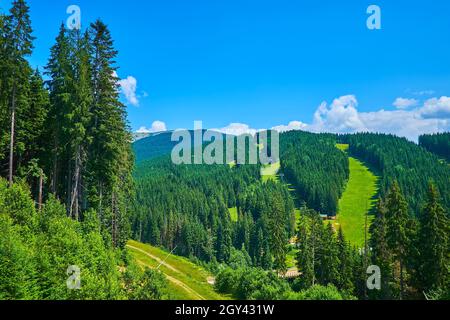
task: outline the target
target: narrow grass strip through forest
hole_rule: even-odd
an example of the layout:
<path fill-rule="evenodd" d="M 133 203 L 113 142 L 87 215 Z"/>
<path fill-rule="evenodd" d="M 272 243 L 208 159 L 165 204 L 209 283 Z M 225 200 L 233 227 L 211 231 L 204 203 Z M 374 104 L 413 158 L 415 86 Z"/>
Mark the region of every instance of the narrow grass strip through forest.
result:
<path fill-rule="evenodd" d="M 375 197 L 378 192 L 378 177 L 374 175 L 365 164 L 353 157 L 349 157 L 349 163 L 350 175 L 348 183 L 342 197 L 339 202 L 339 206 L 337 219 L 334 225 L 336 229 L 341 227 L 346 238 L 351 244 L 359 248 L 363 248 L 365 239 L 366 216 L 367 214 L 367 228 L 369 227 L 374 217 L 368 214 L 375 204 Z M 348 145 L 340 144 L 336 146 L 345 153 L 348 149 Z"/>

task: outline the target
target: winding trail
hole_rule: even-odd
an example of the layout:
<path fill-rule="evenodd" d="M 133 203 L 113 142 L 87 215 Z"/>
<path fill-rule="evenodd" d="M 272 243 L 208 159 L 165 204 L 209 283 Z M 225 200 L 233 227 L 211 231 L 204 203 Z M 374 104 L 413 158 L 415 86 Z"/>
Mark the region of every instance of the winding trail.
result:
<path fill-rule="evenodd" d="M 194 297 L 198 300 L 208 300 L 205 298 L 193 289 L 183 282 L 169 275 L 165 274 L 164 274 L 169 281 L 173 283 L 173 284 L 182 288 L 183 289 L 189 294 Z M 141 260 L 137 259 L 136 260 L 139 264 L 149 268 L 153 267 Z M 135 247 L 131 247 L 131 248 L 136 249 Z M 153 258 L 153 256 L 149 255 L 149 256 Z M 143 251 L 139 249 L 138 249 L 136 250 Z"/>

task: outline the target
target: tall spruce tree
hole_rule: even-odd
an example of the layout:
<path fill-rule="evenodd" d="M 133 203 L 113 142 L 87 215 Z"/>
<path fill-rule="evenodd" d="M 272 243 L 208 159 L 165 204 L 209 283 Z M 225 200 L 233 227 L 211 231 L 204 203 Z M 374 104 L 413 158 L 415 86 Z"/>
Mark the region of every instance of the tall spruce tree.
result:
<path fill-rule="evenodd" d="M 427 293 L 433 290 L 447 289 L 449 285 L 450 245 L 449 237 L 450 231 L 450 222 L 447 215 L 440 202 L 440 195 L 434 184 L 430 182 L 427 202 L 423 209 L 420 219 L 420 227 L 418 237 L 417 245 L 419 252 L 417 281 L 421 292 Z"/>
<path fill-rule="evenodd" d="M 284 274 L 287 270 L 286 261 L 286 253 L 287 240 L 286 223 L 284 210 L 284 206 L 279 194 L 274 194 L 270 199 L 269 211 L 267 212 L 268 216 L 270 237 L 271 251 L 274 257 L 274 266 L 276 270 L 280 273 Z"/>
<path fill-rule="evenodd" d="M 319 262 L 317 270 L 317 277 L 320 283 L 324 285 L 333 284 L 337 287 L 339 284 L 340 275 L 339 272 L 340 260 L 338 254 L 339 254 L 339 250 L 337 242 L 333 228 L 331 224 L 327 224 L 324 228 L 321 239 L 319 248 L 318 255 Z"/>
<path fill-rule="evenodd" d="M 10 122 L 9 145 L 8 178 L 11 187 L 15 170 L 15 165 L 17 162 L 14 157 L 16 145 L 15 141 L 17 113 L 28 104 L 28 82 L 31 73 L 31 69 L 26 59 L 32 53 L 33 45 L 33 40 L 31 22 L 29 14 L 29 7 L 24 0 L 14 0 L 8 15 L 4 19 L 2 23 L 3 29 L 2 51 L 3 59 L 2 73 L 4 74 L 2 84 L 3 88 L 2 93 L 6 95 L 6 101 L 10 108 L 9 118 Z M 19 151 L 23 152 L 23 148 Z"/>
<path fill-rule="evenodd" d="M 397 182 L 394 181 L 387 195 L 386 202 L 386 210 L 387 230 L 386 237 L 389 248 L 393 255 L 394 262 L 396 262 L 398 268 L 399 288 L 399 298 L 403 299 L 405 291 L 405 267 L 408 257 L 411 240 L 409 237 L 409 222 L 408 207 L 403 195 Z"/>
<path fill-rule="evenodd" d="M 92 115 L 88 133 L 92 141 L 89 150 L 88 180 L 89 200 L 92 206 L 97 209 L 103 221 L 109 220 L 108 226 L 114 246 L 123 246 L 127 240 L 129 229 L 127 213 L 128 209 L 127 200 L 131 198 L 132 185 L 131 172 L 134 161 L 131 150 L 131 136 L 127 127 L 125 106 L 120 102 L 116 63 L 117 52 L 113 46 L 113 41 L 109 30 L 103 22 L 98 20 L 91 25 L 89 31 L 92 50 L 91 64 L 92 68 L 92 90 L 93 102 L 91 111 Z"/>
<path fill-rule="evenodd" d="M 387 232 L 386 209 L 382 199 L 378 199 L 376 216 L 371 227 L 371 237 L 370 242 L 372 250 L 372 262 L 380 268 L 381 272 L 381 290 L 376 293 L 376 298 L 385 299 L 391 299 L 390 288 L 390 279 L 392 279 L 392 254 L 387 241 Z"/>
<path fill-rule="evenodd" d="M 345 238 L 341 227 L 339 227 L 337 239 L 338 254 L 339 260 L 339 276 L 337 285 L 338 289 L 343 290 L 351 293 L 354 289 L 353 280 L 353 273 L 352 269 L 353 265 L 353 261 L 352 256 L 350 250 L 351 249 Z"/>
<path fill-rule="evenodd" d="M 301 208 L 301 215 L 298 223 L 297 244 L 298 248 L 297 259 L 297 264 L 298 270 L 302 273 L 301 284 L 304 289 L 307 289 L 315 285 L 317 281 L 316 276 L 318 260 L 318 254 L 322 228 L 323 223 L 318 213 L 305 207 Z"/>
<path fill-rule="evenodd" d="M 67 173 L 69 168 L 67 164 L 68 152 L 66 147 L 69 143 L 68 127 L 69 119 L 66 115 L 69 113 L 71 100 L 73 99 L 71 87 L 74 80 L 74 70 L 71 61 L 71 56 L 73 51 L 64 24 L 61 24 L 55 45 L 50 49 L 50 57 L 47 65 L 45 74 L 50 78 L 46 83 L 49 90 L 50 107 L 46 123 L 48 140 L 50 146 L 48 152 L 51 156 L 47 162 L 47 171 L 50 172 L 50 191 L 62 200 L 67 200 L 67 190 L 65 181 L 69 180 Z"/>
<path fill-rule="evenodd" d="M 78 221 L 81 211 L 81 203 L 84 199 L 83 195 L 85 170 L 87 159 L 87 150 L 90 142 L 87 133 L 91 115 L 90 110 L 92 103 L 91 72 L 90 63 L 90 45 L 87 33 L 83 36 L 79 30 L 74 29 L 70 32 L 71 40 L 75 43 L 72 47 L 76 50 L 73 52 L 74 72 L 74 81 L 72 87 L 72 98 L 69 104 L 69 110 L 65 117 L 69 118 L 67 132 L 70 138 L 69 149 L 69 158 L 68 160 L 69 172 L 67 184 L 68 188 L 68 214 Z"/>

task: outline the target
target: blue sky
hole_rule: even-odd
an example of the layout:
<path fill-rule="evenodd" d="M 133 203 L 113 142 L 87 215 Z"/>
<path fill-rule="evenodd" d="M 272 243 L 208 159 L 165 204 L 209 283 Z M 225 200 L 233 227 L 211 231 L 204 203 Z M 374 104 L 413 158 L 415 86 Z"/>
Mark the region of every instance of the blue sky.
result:
<path fill-rule="evenodd" d="M 129 122 L 134 131 L 142 127 L 150 128 L 155 120 L 163 121 L 169 129 L 192 128 L 194 120 L 202 120 L 207 128 L 223 128 L 232 123 L 241 123 L 257 129 L 285 125 L 295 120 L 297 124 L 318 131 L 386 131 L 414 138 L 420 126 L 423 132 L 449 130 L 450 121 L 450 68 L 450 0 L 421 1 L 417 0 L 373 1 L 261 0 L 130 0 L 126 1 L 104 0 L 29 0 L 36 39 L 32 65 L 44 66 L 60 24 L 68 18 L 66 10 L 69 5 L 76 4 L 81 8 L 83 26 L 99 17 L 109 25 L 118 51 L 119 78 L 137 81 L 136 96 L 138 107 L 128 103 Z M 371 3 L 381 7 L 382 30 L 368 30 L 366 9 Z M 8 0 L 0 0 L 0 7 L 7 7 Z M 387 117 L 391 122 L 388 128 L 383 127 Z M 401 122 L 405 117 L 409 119 L 407 125 Z M 405 99 L 397 101 L 397 108 L 393 104 L 397 98 Z"/>

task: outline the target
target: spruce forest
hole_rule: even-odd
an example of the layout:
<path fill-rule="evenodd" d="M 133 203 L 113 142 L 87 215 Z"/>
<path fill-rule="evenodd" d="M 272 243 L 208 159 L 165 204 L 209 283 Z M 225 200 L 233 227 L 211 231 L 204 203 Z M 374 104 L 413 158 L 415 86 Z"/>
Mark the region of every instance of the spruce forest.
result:
<path fill-rule="evenodd" d="M 339 134 L 293 131 L 280 133 L 280 162 L 268 164 L 177 165 L 172 162 L 171 153 L 174 146 L 170 132 L 151 134 L 136 141 L 129 126 L 126 105 L 121 101 L 117 62 L 118 52 L 107 24 L 101 20 L 93 21 L 82 29 L 69 30 L 64 24 L 54 29 L 56 36 L 45 67 L 33 69 L 31 62 L 35 41 L 27 0 L 14 0 L 10 10 L 0 15 L 0 300 L 189 300 L 193 299 L 284 300 L 450 300 L 450 133 L 422 135 L 418 144 L 394 135 L 370 133 Z M 372 177 L 375 190 L 365 194 L 351 183 L 369 184 L 368 178 L 356 176 L 355 161 Z M 371 287 L 369 277 L 378 270 L 380 282 Z M 345 203 L 352 196 L 364 202 Z"/>

